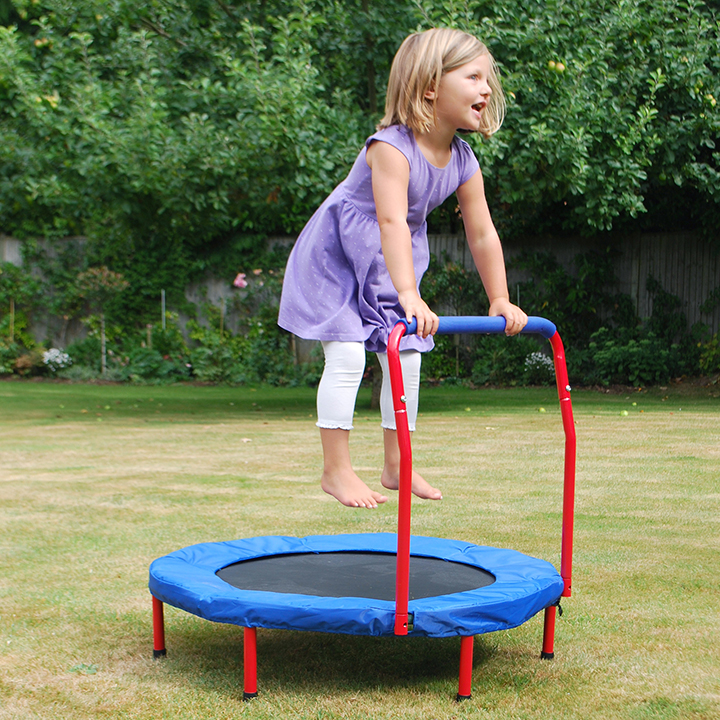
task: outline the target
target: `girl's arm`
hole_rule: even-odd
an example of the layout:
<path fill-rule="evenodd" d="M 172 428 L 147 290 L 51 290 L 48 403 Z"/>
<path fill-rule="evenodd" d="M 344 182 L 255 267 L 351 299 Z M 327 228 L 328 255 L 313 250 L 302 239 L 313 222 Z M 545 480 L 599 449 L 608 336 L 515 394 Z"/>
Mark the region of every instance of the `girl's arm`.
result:
<path fill-rule="evenodd" d="M 490 302 L 489 315 L 506 317 L 506 335 L 514 335 L 520 332 L 527 322 L 527 315 L 518 307 L 510 302 L 503 252 L 499 237 L 492 220 L 485 196 L 482 173 L 479 171 L 456 191 L 464 224 L 469 247 Z"/>
<path fill-rule="evenodd" d="M 408 321 L 415 317 L 417 321 L 417 334 L 424 337 L 437 331 L 438 318 L 421 298 L 418 292 L 413 260 L 411 235 L 407 221 L 408 207 L 409 163 L 401 152 L 387 143 L 379 141 L 371 144 L 366 155 L 366 160 L 372 172 L 372 185 L 377 217 L 380 228 L 382 250 L 389 273 Z"/>

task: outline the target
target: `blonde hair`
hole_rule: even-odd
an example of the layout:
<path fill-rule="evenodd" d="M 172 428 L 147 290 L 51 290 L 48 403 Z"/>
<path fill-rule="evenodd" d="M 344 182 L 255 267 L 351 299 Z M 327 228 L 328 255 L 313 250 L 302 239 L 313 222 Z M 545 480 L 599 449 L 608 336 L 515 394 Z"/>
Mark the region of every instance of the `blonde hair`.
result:
<path fill-rule="evenodd" d="M 430 100 L 424 96 L 431 88 L 437 88 L 443 75 L 485 54 L 491 59 L 488 83 L 492 91 L 488 104 L 483 113 L 479 132 L 485 137 L 489 137 L 497 131 L 503 122 L 506 104 L 495 61 L 485 45 L 474 37 L 464 32 L 447 28 L 435 28 L 408 36 L 399 48 L 392 63 L 386 96 L 385 115 L 377 126 L 378 130 L 397 124 L 405 125 L 419 133 L 426 133 L 435 126 L 435 99 Z"/>

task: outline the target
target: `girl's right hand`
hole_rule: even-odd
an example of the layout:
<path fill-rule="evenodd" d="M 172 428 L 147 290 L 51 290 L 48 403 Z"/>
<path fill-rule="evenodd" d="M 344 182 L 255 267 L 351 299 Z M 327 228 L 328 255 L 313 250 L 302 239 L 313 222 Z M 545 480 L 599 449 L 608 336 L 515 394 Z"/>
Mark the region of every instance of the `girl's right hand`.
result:
<path fill-rule="evenodd" d="M 433 335 L 437 332 L 439 324 L 439 318 L 420 297 L 417 291 L 408 290 L 398 293 L 399 301 L 406 313 L 406 321 L 410 323 L 414 317 L 417 321 L 417 335 L 425 338 L 429 335 Z"/>
<path fill-rule="evenodd" d="M 525 312 L 505 298 L 501 297 L 494 300 L 491 304 L 488 313 L 489 316 L 501 316 L 505 318 L 506 322 L 506 326 L 505 335 L 512 336 L 517 334 L 524 328 L 528 321 L 528 318 Z"/>

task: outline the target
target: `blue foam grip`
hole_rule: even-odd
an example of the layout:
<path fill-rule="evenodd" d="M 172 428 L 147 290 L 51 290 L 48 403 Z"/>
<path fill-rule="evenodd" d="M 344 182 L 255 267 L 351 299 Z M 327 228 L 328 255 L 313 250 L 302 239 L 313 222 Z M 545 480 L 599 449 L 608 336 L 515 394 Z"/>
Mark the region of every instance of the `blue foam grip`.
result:
<path fill-rule="evenodd" d="M 438 334 L 504 334 L 506 322 L 504 317 L 473 316 L 440 316 Z M 525 334 L 539 334 L 549 340 L 556 332 L 556 326 L 546 318 L 530 316 L 527 324 L 520 333 Z M 400 320 L 406 327 L 407 334 L 414 334 L 417 329 L 417 323 L 414 318 L 409 324 L 406 320 Z"/>

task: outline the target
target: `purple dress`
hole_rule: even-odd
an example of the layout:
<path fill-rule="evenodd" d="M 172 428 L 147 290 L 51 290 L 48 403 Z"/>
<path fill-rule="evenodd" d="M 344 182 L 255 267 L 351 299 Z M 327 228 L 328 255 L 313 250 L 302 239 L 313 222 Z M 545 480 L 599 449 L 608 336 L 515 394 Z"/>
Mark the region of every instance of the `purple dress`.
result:
<path fill-rule="evenodd" d="M 405 126 L 390 126 L 369 138 L 347 177 L 331 194 L 311 218 L 298 238 L 289 258 L 285 274 L 278 321 L 281 327 L 304 339 L 364 342 L 368 352 L 386 352 L 389 332 L 399 319 L 405 317 L 383 257 L 371 181 L 371 171 L 366 162 L 367 147 L 374 141 L 386 142 L 401 151 L 409 162 L 408 223 L 412 238 L 414 270 L 419 284 L 429 262 L 426 217 L 479 169 L 478 161 L 468 144 L 457 136 L 453 141 L 451 159 L 446 168 L 437 168 L 426 159 L 417 145 L 412 131 Z M 401 349 L 430 350 L 434 345 L 431 337 L 424 339 L 413 335 L 402 338 Z"/>

